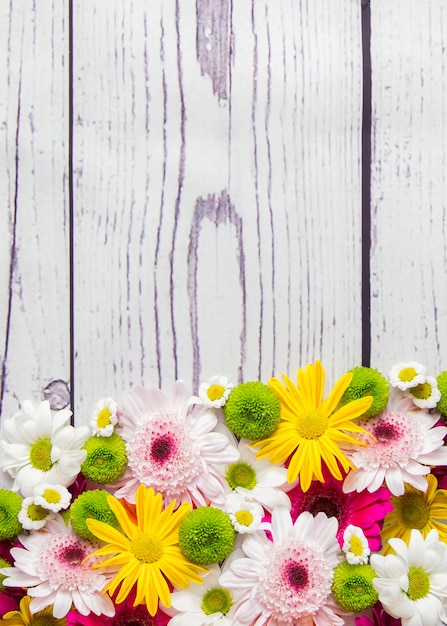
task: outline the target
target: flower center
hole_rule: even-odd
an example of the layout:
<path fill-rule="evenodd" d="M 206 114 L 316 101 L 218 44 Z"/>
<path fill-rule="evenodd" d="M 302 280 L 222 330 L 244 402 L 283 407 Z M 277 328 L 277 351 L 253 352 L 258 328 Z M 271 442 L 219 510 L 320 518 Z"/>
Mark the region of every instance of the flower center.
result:
<path fill-rule="evenodd" d="M 51 469 L 53 464 L 51 460 L 51 456 L 52 444 L 50 438 L 41 438 L 33 443 L 30 449 L 30 459 L 31 465 L 36 469 L 47 473 Z"/>
<path fill-rule="evenodd" d="M 251 512 L 246 510 L 241 510 L 236 512 L 235 516 L 238 523 L 244 526 L 250 526 L 253 522 L 254 518 Z"/>
<path fill-rule="evenodd" d="M 296 592 L 298 591 L 307 585 L 309 579 L 308 574 L 307 568 L 303 565 L 298 563 L 293 562 L 288 565 L 286 571 L 287 580 L 290 586 L 294 588 Z"/>
<path fill-rule="evenodd" d="M 38 615 L 31 615 L 31 618 L 29 622 L 27 622 L 29 626 L 57 626 L 65 624 L 65 619 L 59 619 L 55 618 L 51 615 L 45 614 L 41 615 L 37 614 Z"/>
<path fill-rule="evenodd" d="M 61 560 L 63 560 L 67 565 L 75 567 L 81 564 L 86 555 L 84 550 L 79 546 L 73 545 L 68 547 L 67 547 L 61 555 Z"/>
<path fill-rule="evenodd" d="M 401 381 L 405 382 L 409 382 L 413 380 L 417 374 L 416 370 L 412 367 L 408 367 L 401 370 L 398 375 Z"/>
<path fill-rule="evenodd" d="M 359 556 L 363 555 L 364 549 L 362 542 L 358 536 L 354 535 L 350 538 L 349 545 L 349 551 L 353 553 L 355 556 Z"/>
<path fill-rule="evenodd" d="M 323 512 L 329 517 L 335 517 L 338 519 L 340 513 L 338 503 L 336 500 L 332 500 L 327 496 L 322 496 L 316 498 L 310 505 L 308 508 L 304 509 L 309 511 L 314 516 L 316 516 L 318 512 Z"/>
<path fill-rule="evenodd" d="M 138 605 L 137 607 L 129 609 L 119 609 L 113 618 L 111 618 L 110 626 L 155 626 L 159 621 L 150 616 L 145 608 L 142 608 L 142 605 Z"/>
<path fill-rule="evenodd" d="M 162 544 L 158 541 L 154 540 L 150 534 L 142 532 L 136 538 L 132 540 L 132 550 L 135 557 L 139 560 L 145 563 L 153 563 L 159 561 L 163 553 Z"/>
<path fill-rule="evenodd" d="M 111 424 L 111 412 L 109 408 L 105 407 L 99 411 L 97 418 L 97 426 L 100 428 L 104 428 L 110 424 Z"/>
<path fill-rule="evenodd" d="M 31 504 L 27 509 L 27 514 L 30 520 L 33 521 L 40 521 L 46 518 L 49 513 L 49 511 L 41 506 L 39 505 Z"/>
<path fill-rule="evenodd" d="M 256 471 L 250 465 L 242 462 L 238 462 L 230 465 L 227 470 L 226 479 L 230 487 L 233 489 L 240 487 L 251 490 L 257 485 Z"/>
<path fill-rule="evenodd" d="M 424 400 L 429 399 L 432 393 L 432 387 L 429 383 L 425 382 L 411 388 L 411 393 L 415 398 Z"/>
<path fill-rule="evenodd" d="M 172 438 L 169 434 L 166 434 L 154 440 L 151 445 L 151 458 L 156 462 L 160 464 L 166 463 L 169 459 L 172 451 L 175 447 L 175 443 Z"/>
<path fill-rule="evenodd" d="M 221 613 L 225 615 L 229 612 L 233 604 L 230 592 L 226 589 L 219 587 L 208 590 L 204 595 L 203 594 L 201 608 L 206 615 L 210 615 L 216 613 Z"/>
<path fill-rule="evenodd" d="M 381 424 L 379 423 L 374 430 L 373 433 L 377 440 L 377 442 L 386 443 L 394 439 L 396 435 L 396 432 L 394 428 L 391 424 Z"/>
<path fill-rule="evenodd" d="M 430 579 L 428 575 L 425 571 L 418 567 L 413 566 L 409 570 L 408 575 L 409 585 L 407 595 L 411 601 L 416 601 L 423 598 L 427 596 L 430 590 Z"/>
<path fill-rule="evenodd" d="M 52 504 L 56 504 L 60 502 L 61 498 L 61 494 L 55 489 L 48 488 L 47 490 L 46 488 L 43 494 L 43 498 L 49 503 Z"/>
<path fill-rule="evenodd" d="M 313 410 L 297 415 L 296 428 L 297 433 L 303 438 L 308 440 L 317 439 L 324 433 L 327 427 L 328 421 L 327 417 L 318 410 Z"/>
<path fill-rule="evenodd" d="M 400 522 L 408 528 L 422 529 L 430 520 L 430 506 L 425 498 L 425 494 L 423 492 L 419 493 L 407 493 L 398 498 L 391 498 Z"/>
<path fill-rule="evenodd" d="M 212 402 L 221 398 L 225 392 L 225 388 L 221 385 L 215 384 L 217 385 L 211 385 L 207 391 L 207 395 Z"/>

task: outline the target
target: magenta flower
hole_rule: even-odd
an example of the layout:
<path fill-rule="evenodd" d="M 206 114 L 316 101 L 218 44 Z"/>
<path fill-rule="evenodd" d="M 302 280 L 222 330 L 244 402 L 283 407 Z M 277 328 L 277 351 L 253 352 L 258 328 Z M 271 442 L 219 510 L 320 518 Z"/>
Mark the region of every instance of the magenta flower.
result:
<path fill-rule="evenodd" d="M 19 597 L 14 597 L 5 593 L 0 593 L 0 620 L 7 612 L 18 610 L 19 604 Z"/>
<path fill-rule="evenodd" d="M 392 617 L 386 613 L 379 601 L 373 608 L 372 611 L 372 620 L 368 617 L 364 616 L 355 618 L 355 626 L 401 626 L 401 620 Z"/>
<path fill-rule="evenodd" d="M 338 528 L 337 537 L 341 547 L 343 544 L 343 534 L 346 528 L 350 524 L 361 528 L 367 538 L 371 551 L 379 551 L 382 544 L 380 534 L 384 517 L 393 509 L 390 499 L 390 493 L 387 488 L 382 487 L 372 494 L 365 490 L 359 493 L 347 494 L 343 492 L 343 481 L 336 480 L 325 467 L 323 473 L 326 482 L 312 481 L 308 491 L 303 492 L 299 485 L 295 486 L 292 490 L 287 493 L 291 501 L 291 517 L 294 522 L 303 511 L 308 511 L 315 516 L 319 512 L 324 512 L 329 517 L 336 517 L 338 521 Z"/>

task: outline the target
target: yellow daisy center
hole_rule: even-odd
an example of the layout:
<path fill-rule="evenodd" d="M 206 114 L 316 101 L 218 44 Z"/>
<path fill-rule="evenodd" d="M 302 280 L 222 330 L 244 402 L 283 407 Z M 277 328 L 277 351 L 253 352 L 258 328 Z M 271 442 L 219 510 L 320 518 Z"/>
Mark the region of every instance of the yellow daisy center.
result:
<path fill-rule="evenodd" d="M 427 400 L 432 394 L 432 387 L 429 383 L 425 382 L 418 385 L 412 388 L 411 387 L 411 392 L 414 397 L 418 399 L 425 400 Z"/>
<path fill-rule="evenodd" d="M 27 509 L 27 513 L 30 520 L 33 521 L 40 521 L 46 518 L 49 513 L 50 512 L 46 509 L 45 509 L 39 505 L 31 504 Z"/>
<path fill-rule="evenodd" d="M 409 382 L 413 380 L 417 374 L 415 368 L 411 367 L 408 367 L 401 369 L 398 375 L 399 379 L 404 382 Z"/>
<path fill-rule="evenodd" d="M 363 554 L 364 550 L 362 542 L 356 535 L 353 535 L 350 540 L 349 542 L 350 546 L 350 552 L 351 552 L 356 556 L 360 556 Z"/>
<path fill-rule="evenodd" d="M 425 498 L 425 494 L 422 492 L 419 493 L 409 492 L 398 498 L 393 498 L 393 502 L 395 510 L 401 524 L 405 525 L 408 528 L 422 529 L 430 520 L 430 511 L 431 507 Z"/>
<path fill-rule="evenodd" d="M 238 523 L 244 526 L 250 526 L 253 522 L 254 519 L 252 514 L 249 511 L 245 510 L 241 510 L 236 513 L 235 516 Z"/>
<path fill-rule="evenodd" d="M 223 395 L 225 391 L 225 389 L 222 385 L 214 384 L 216 385 L 211 385 L 207 391 L 207 394 L 210 400 L 212 401 L 220 399 Z"/>
<path fill-rule="evenodd" d="M 409 586 L 407 594 L 410 600 L 415 601 L 426 597 L 430 590 L 430 580 L 428 575 L 425 571 L 418 567 L 411 567 L 408 572 Z"/>
<path fill-rule="evenodd" d="M 145 563 L 155 563 L 163 556 L 163 547 L 160 541 L 155 540 L 149 533 L 142 532 L 132 540 L 132 552 L 137 559 Z"/>
<path fill-rule="evenodd" d="M 44 472 L 48 472 L 51 468 L 53 464 L 51 460 L 51 456 L 52 444 L 50 438 L 43 438 L 38 440 L 33 443 L 30 449 L 30 461 L 33 468 L 40 470 Z"/>
<path fill-rule="evenodd" d="M 61 498 L 61 496 L 59 492 L 55 489 L 54 489 L 49 488 L 44 490 L 43 496 L 46 501 L 51 504 L 56 504 L 60 502 Z"/>
<path fill-rule="evenodd" d="M 317 409 L 314 409 L 297 415 L 296 426 L 297 433 L 304 439 L 310 440 L 319 438 L 325 431 L 327 427 L 328 421 L 327 417 Z"/>
<path fill-rule="evenodd" d="M 110 417 L 111 419 L 111 412 L 109 408 L 105 407 L 99 411 L 97 418 L 97 426 L 100 428 L 104 428 L 110 424 L 111 422 Z"/>
<path fill-rule="evenodd" d="M 229 611 L 233 603 L 230 592 L 223 588 L 217 587 L 212 589 L 211 589 L 204 594 L 201 607 L 206 615 L 211 615 L 215 613 L 221 613 L 225 616 Z"/>

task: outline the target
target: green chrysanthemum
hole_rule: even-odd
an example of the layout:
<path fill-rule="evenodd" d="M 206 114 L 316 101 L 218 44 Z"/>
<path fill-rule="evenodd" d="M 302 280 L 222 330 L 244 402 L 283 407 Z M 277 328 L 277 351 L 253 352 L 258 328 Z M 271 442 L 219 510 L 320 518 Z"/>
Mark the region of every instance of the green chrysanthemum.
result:
<path fill-rule="evenodd" d="M 233 600 L 231 594 L 227 589 L 220 587 L 216 587 L 211 589 L 210 589 L 203 595 L 201 607 L 203 611 L 206 615 L 211 615 L 218 613 L 225 615 L 229 612 L 233 604 Z"/>
<path fill-rule="evenodd" d="M 0 558 L 0 568 L 3 568 L 12 567 L 12 564 L 2 558 Z M 7 576 L 7 575 L 0 574 L 0 593 L 4 592 L 6 588 L 4 587 L 3 582 Z"/>
<path fill-rule="evenodd" d="M 15 492 L 5 489 L 0 489 L 0 540 L 10 540 L 15 539 L 22 529 L 21 524 L 18 519 L 18 515 L 21 509 L 22 503 L 22 498 Z"/>
<path fill-rule="evenodd" d="M 233 550 L 235 542 L 236 534 L 229 516 L 221 510 L 213 507 L 202 506 L 190 512 L 184 519 L 179 528 L 179 545 L 182 552 L 192 563 L 199 565 L 207 565 L 218 562 L 226 558 Z"/>
<path fill-rule="evenodd" d="M 373 401 L 370 407 L 361 417 L 365 419 L 375 416 L 382 412 L 385 408 L 388 402 L 390 391 L 390 386 L 387 380 L 378 370 L 363 366 L 358 366 L 349 371 L 353 374 L 351 382 L 341 398 L 341 404 L 344 405 L 352 401 L 369 396 L 373 396 Z"/>
<path fill-rule="evenodd" d="M 89 479 L 100 485 L 113 483 L 116 480 L 121 477 L 125 470 L 127 463 L 126 447 L 123 438 L 114 432 L 110 437 L 92 436 L 86 441 L 83 447 L 88 453 L 84 462 L 81 466 L 81 472 Z"/>
<path fill-rule="evenodd" d="M 371 566 L 366 564 L 358 564 L 352 565 L 345 561 L 335 567 L 332 588 L 334 598 L 338 605 L 343 609 L 350 612 L 360 612 L 374 605 L 378 599 L 378 594 L 373 585 L 372 581 L 377 575 Z"/>
<path fill-rule="evenodd" d="M 276 429 L 280 421 L 281 405 L 274 392 L 266 385 L 261 382 L 248 382 L 237 385 L 231 392 L 223 408 L 226 422 L 229 429 L 233 431 L 235 435 L 251 440 L 258 440 L 270 436 Z"/>
<path fill-rule="evenodd" d="M 437 408 L 443 417 L 447 417 L 447 370 L 440 373 L 437 377 L 438 388 L 441 394 L 441 398 L 437 404 Z"/>
<path fill-rule="evenodd" d="M 96 536 L 87 528 L 86 519 L 95 519 L 115 528 L 119 528 L 119 523 L 109 504 L 107 499 L 110 493 L 102 489 L 96 489 L 81 493 L 72 504 L 70 508 L 70 516 L 73 529 L 82 538 L 92 541 L 97 541 Z"/>

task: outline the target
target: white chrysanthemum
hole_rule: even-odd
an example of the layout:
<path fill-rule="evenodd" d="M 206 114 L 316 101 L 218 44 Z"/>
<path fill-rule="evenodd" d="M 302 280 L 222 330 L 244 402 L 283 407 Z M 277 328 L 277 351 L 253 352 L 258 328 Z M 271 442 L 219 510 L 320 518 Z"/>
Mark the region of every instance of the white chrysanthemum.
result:
<path fill-rule="evenodd" d="M 36 487 L 34 491 L 34 496 L 35 504 L 54 512 L 58 512 L 64 509 L 67 509 L 71 500 L 71 494 L 67 488 L 61 485 L 53 485 L 44 483 Z"/>
<path fill-rule="evenodd" d="M 263 626 L 267 624 L 306 626 L 313 624 L 317 626 L 343 625 L 344 621 L 334 611 L 331 589 L 334 569 L 339 562 L 339 544 L 336 536 L 338 524 L 336 518 L 328 518 L 323 512 L 314 517 L 308 512 L 302 513 L 293 524 L 288 510 L 280 506 L 274 510 L 272 516 L 272 541 L 268 540 L 264 533 L 259 532 L 247 537 L 241 546 L 247 558 L 236 559 L 231 565 L 230 570 L 221 576 L 220 583 L 231 590 L 239 590 L 244 592 L 235 610 L 235 623 L 244 626 L 256 623 L 256 626 Z"/>
<path fill-rule="evenodd" d="M 373 436 L 360 434 L 356 437 L 368 445 L 353 446 L 345 452 L 358 470 L 350 471 L 343 484 L 343 492 L 348 493 L 354 491 L 360 492 L 366 489 L 373 494 L 384 482 L 394 496 L 404 495 L 405 482 L 422 491 L 427 490 L 427 482 L 424 476 L 430 473 L 430 465 L 447 465 L 447 448 L 444 444 L 444 438 L 447 433 L 447 427 L 436 425 L 439 416 L 429 414 L 425 411 L 416 409 L 409 398 L 393 399 L 383 414 L 358 423 Z"/>
<path fill-rule="evenodd" d="M 124 475 L 115 485 L 118 489 L 114 496 L 133 502 L 137 488 L 141 483 L 162 494 L 165 506 L 175 499 L 177 503 L 188 502 L 197 506 L 211 504 L 221 508 L 225 505 L 224 483 L 214 465 L 235 462 L 240 455 L 225 432 L 216 432 L 217 416 L 203 405 L 195 404 L 182 381 L 177 381 L 166 394 L 158 389 L 138 387 L 124 395 L 123 410 L 120 420 L 122 426 L 121 435 L 126 443 L 128 466 Z"/>
<path fill-rule="evenodd" d="M 14 559 L 14 567 L 0 569 L 0 574 L 6 577 L 2 583 L 7 587 L 26 587 L 28 595 L 33 598 L 29 608 L 33 614 L 53 604 L 53 616 L 58 619 L 66 616 L 73 604 L 81 615 L 87 615 L 92 612 L 97 615 L 113 616 L 115 611 L 113 603 L 108 595 L 101 593 L 108 579 L 103 568 L 93 569 L 91 565 L 100 563 L 99 557 L 95 557 L 86 562 L 86 558 L 99 547 L 86 540 L 81 539 L 66 526 L 61 516 L 57 513 L 55 518 L 47 522 L 45 529 L 21 535 L 18 538 L 23 548 L 16 547 L 11 549 L 11 555 Z"/>
<path fill-rule="evenodd" d="M 264 528 L 265 526 L 262 521 L 264 514 L 264 509 L 260 504 L 254 501 L 248 501 L 242 496 L 233 491 L 226 497 L 226 511 L 236 531 L 240 534 L 244 534 L 251 533 Z"/>
<path fill-rule="evenodd" d="M 435 408 L 441 398 L 441 392 L 439 391 L 436 378 L 430 376 L 426 376 L 423 381 L 417 385 L 406 390 L 404 394 L 406 397 L 411 398 L 414 404 L 418 407 L 424 409 L 428 409 Z"/>
<path fill-rule="evenodd" d="M 219 468 L 220 473 L 225 480 L 227 494 L 234 492 L 242 496 L 245 500 L 257 502 L 270 511 L 280 506 L 290 509 L 290 500 L 284 490 L 289 490 L 295 485 L 287 483 L 287 469 L 271 463 L 266 459 L 256 459 L 256 452 L 251 449 L 247 440 L 241 439 L 237 447 L 240 455 L 239 461 Z"/>
<path fill-rule="evenodd" d="M 95 410 L 93 411 L 92 418 L 90 423 L 93 435 L 105 437 L 111 436 L 114 430 L 118 420 L 117 413 L 117 404 L 113 398 L 108 397 L 98 401 Z"/>
<path fill-rule="evenodd" d="M 424 382 L 426 368 L 422 365 L 416 362 L 409 362 L 407 363 L 399 363 L 393 366 L 390 371 L 388 377 L 389 375 L 390 384 L 394 387 L 396 387 L 404 391 L 421 383 Z"/>
<path fill-rule="evenodd" d="M 346 528 L 343 534 L 343 544 L 342 549 L 345 554 L 347 562 L 352 565 L 359 564 L 364 564 L 368 562 L 368 558 L 371 552 L 369 546 L 368 541 L 362 529 L 356 526 L 350 524 Z"/>
<path fill-rule="evenodd" d="M 373 580 L 373 584 L 379 594 L 379 600 L 390 615 L 396 618 L 401 618 L 402 626 L 436 626 L 439 619 L 445 615 L 443 605 L 447 600 L 447 545 L 439 540 L 437 531 L 432 529 L 424 539 L 420 531 L 413 528 L 408 546 L 401 539 L 395 538 L 388 541 L 396 553 L 385 556 L 375 554 L 371 556 L 371 564 L 377 575 Z"/>
<path fill-rule="evenodd" d="M 162 608 L 165 612 L 173 617 L 169 622 L 169 626 L 205 626 L 209 625 L 230 626 L 235 625 L 234 612 L 237 600 L 241 597 L 242 592 L 235 590 L 231 591 L 220 585 L 219 581 L 221 574 L 228 570 L 229 565 L 237 558 L 243 556 L 242 550 L 235 550 L 232 554 L 224 563 L 222 568 L 216 564 L 209 566 L 209 572 L 203 575 L 203 585 L 191 585 L 186 591 L 175 588 L 171 595 L 171 609 Z"/>
<path fill-rule="evenodd" d="M 21 509 L 17 516 L 24 530 L 39 530 L 44 527 L 49 519 L 53 519 L 55 515 L 53 512 L 35 503 L 34 497 L 27 497 L 23 499 Z"/>
<path fill-rule="evenodd" d="M 214 376 L 206 383 L 202 383 L 199 388 L 198 396 L 202 403 L 206 406 L 214 408 L 220 408 L 224 406 L 232 389 L 233 389 L 234 385 L 228 381 L 228 378 L 224 376 Z"/>
<path fill-rule="evenodd" d="M 81 449 L 90 434 L 90 430 L 87 426 L 75 428 L 69 424 L 71 410 L 65 409 L 52 413 L 48 401 L 43 401 L 36 407 L 29 401 L 25 401 L 21 410 L 11 418 L 4 421 L 3 428 L 4 438 L 1 442 L 2 451 L 0 467 L 14 479 L 13 490 L 18 491 L 25 497 L 32 496 L 36 486 L 42 483 L 57 484 L 68 486 L 73 483 L 80 471 L 80 467 L 86 456 L 86 451 Z"/>

